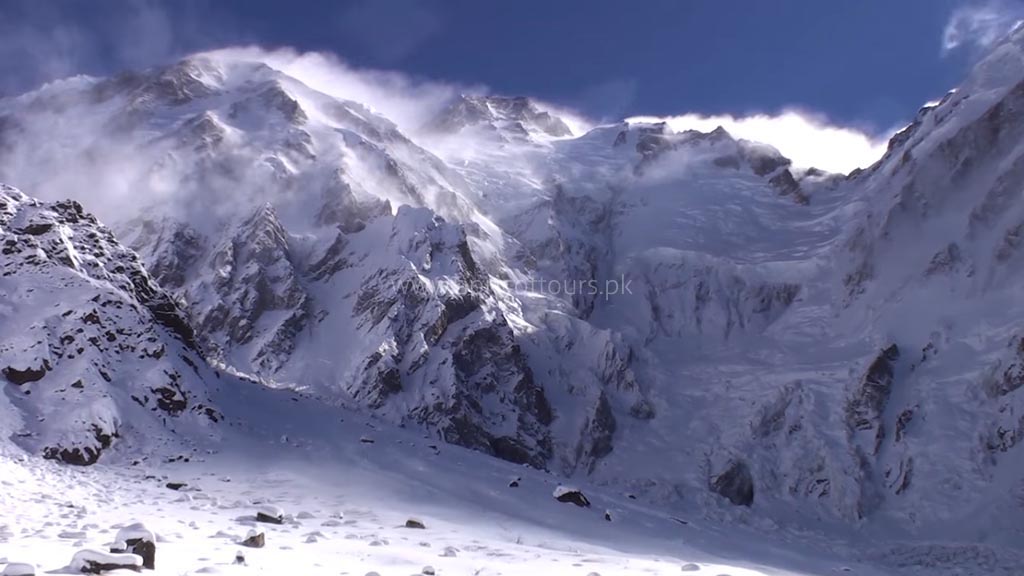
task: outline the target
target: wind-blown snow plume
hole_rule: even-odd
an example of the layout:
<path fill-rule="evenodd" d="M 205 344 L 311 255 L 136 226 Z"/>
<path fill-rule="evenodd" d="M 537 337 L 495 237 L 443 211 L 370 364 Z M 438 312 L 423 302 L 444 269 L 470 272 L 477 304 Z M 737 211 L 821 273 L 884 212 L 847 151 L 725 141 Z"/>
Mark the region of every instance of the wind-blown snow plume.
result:
<path fill-rule="evenodd" d="M 747 116 L 688 114 L 664 118 L 646 117 L 629 118 L 628 122 L 666 122 L 675 131 L 692 130 L 709 132 L 720 126 L 736 137 L 772 145 L 797 165 L 803 167 L 813 167 L 832 172 L 848 172 L 856 168 L 865 168 L 880 158 L 884 152 L 888 135 L 872 135 L 852 127 L 838 126 L 815 114 L 794 110 L 788 110 L 776 115 L 759 114 Z"/>
<path fill-rule="evenodd" d="M 942 54 L 948 54 L 959 49 L 967 48 L 979 52 L 985 51 L 1010 32 L 1024 22 L 1024 3 L 1017 0 L 987 0 L 980 2 L 971 2 L 956 9 L 945 26 L 942 39 Z"/>

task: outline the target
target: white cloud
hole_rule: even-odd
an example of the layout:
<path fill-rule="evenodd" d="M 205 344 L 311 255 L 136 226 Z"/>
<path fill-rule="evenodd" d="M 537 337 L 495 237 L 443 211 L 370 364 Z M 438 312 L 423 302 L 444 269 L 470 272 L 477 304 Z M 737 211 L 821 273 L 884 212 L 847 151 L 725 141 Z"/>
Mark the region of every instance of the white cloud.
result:
<path fill-rule="evenodd" d="M 856 129 L 832 125 L 825 120 L 812 114 L 791 110 L 775 115 L 755 115 L 743 117 L 735 117 L 727 115 L 709 116 L 690 114 L 665 118 L 643 117 L 629 118 L 629 122 L 652 122 L 665 121 L 675 132 L 690 129 L 706 132 L 721 126 L 735 137 L 768 144 L 775 147 L 799 167 L 814 167 L 833 172 L 845 173 L 859 167 L 867 167 L 880 158 L 886 149 L 887 138 L 874 137 Z"/>
<path fill-rule="evenodd" d="M 971 2 L 955 10 L 946 25 L 942 39 L 942 53 L 946 54 L 959 49 L 970 49 L 976 51 L 985 51 L 1024 21 L 1024 3 L 1019 0 L 984 0 Z"/>

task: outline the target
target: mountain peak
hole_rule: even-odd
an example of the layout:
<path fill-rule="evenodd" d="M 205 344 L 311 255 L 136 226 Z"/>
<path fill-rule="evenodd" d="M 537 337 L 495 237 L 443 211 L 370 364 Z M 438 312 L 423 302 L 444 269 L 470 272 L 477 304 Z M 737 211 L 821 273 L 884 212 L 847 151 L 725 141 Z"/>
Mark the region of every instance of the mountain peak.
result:
<path fill-rule="evenodd" d="M 456 133 L 468 128 L 481 129 L 495 134 L 504 140 L 529 140 L 534 137 L 553 138 L 572 136 L 572 132 L 568 125 L 560 118 L 543 109 L 530 99 L 524 96 L 472 95 L 463 94 L 435 119 L 432 126 L 441 132 Z"/>

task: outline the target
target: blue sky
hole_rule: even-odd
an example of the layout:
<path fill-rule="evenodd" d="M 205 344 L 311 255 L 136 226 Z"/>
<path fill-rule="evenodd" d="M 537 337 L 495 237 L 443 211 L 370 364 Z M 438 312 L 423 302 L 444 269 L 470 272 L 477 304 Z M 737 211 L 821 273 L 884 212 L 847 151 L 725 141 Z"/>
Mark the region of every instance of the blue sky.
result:
<path fill-rule="evenodd" d="M 594 119 L 614 119 L 637 115 L 774 115 L 793 108 L 880 137 L 911 118 L 919 106 L 958 84 L 977 55 L 1024 13 L 1024 0 L 630 0 L 545 1 L 435 0 L 272 1 L 268 0 L 78 1 L 0 0 L 0 94 L 18 93 L 53 78 L 76 73 L 104 74 L 163 62 L 193 51 L 245 43 L 334 53 L 352 66 L 392 70 L 445 82 L 485 85 L 497 93 L 530 95 L 577 110 Z"/>

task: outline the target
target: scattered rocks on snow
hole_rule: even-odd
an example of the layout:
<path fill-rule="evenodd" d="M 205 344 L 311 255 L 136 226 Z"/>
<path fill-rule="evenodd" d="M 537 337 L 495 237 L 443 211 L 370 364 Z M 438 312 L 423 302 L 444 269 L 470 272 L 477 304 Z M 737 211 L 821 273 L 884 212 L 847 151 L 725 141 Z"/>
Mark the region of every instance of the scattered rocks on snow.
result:
<path fill-rule="evenodd" d="M 70 568 L 75 571 L 87 574 L 96 574 L 116 570 L 140 571 L 143 565 L 143 558 L 137 555 L 128 553 L 122 554 L 106 553 L 88 549 L 77 552 L 73 557 Z"/>
<path fill-rule="evenodd" d="M 265 534 L 262 532 L 257 533 L 256 531 L 250 530 L 247 535 L 247 536 L 240 544 L 243 546 L 253 548 L 263 548 L 265 545 Z"/>
<path fill-rule="evenodd" d="M 700 570 L 700 568 L 697 564 L 691 563 L 687 563 L 681 566 L 681 571 L 686 572 L 695 572 Z"/>
<path fill-rule="evenodd" d="M 611 522 L 612 520 L 612 515 L 610 510 L 606 510 L 604 514 L 604 518 L 606 521 Z"/>
<path fill-rule="evenodd" d="M 553 495 L 556 500 L 563 503 L 571 503 L 581 507 L 590 507 L 591 504 L 588 498 L 578 489 L 560 485 L 554 490 Z"/>
<path fill-rule="evenodd" d="M 520 484 L 521 478 L 517 477 L 510 482 L 509 485 L 510 488 L 516 488 L 520 486 Z"/>
<path fill-rule="evenodd" d="M 239 565 L 245 565 L 246 561 L 244 555 L 241 551 L 237 551 L 234 560 L 234 564 Z"/>
<path fill-rule="evenodd" d="M 33 565 L 25 563 L 9 563 L 0 574 L 0 576 L 35 576 L 35 568 Z"/>
<path fill-rule="evenodd" d="M 406 528 L 417 529 L 425 529 L 426 527 L 424 523 L 417 519 L 411 518 L 406 521 L 405 526 Z"/>
<path fill-rule="evenodd" d="M 169 482 L 165 484 L 166 488 L 177 491 L 187 486 L 187 484 L 182 482 Z"/>
<path fill-rule="evenodd" d="M 284 513 L 282 509 L 276 506 L 268 505 L 263 505 L 257 509 L 256 520 L 259 522 L 275 524 L 279 525 L 284 523 Z"/>
<path fill-rule="evenodd" d="M 367 444 L 372 444 L 376 442 L 373 438 L 363 435 L 365 436 L 361 436 L 359 442 Z"/>
<path fill-rule="evenodd" d="M 434 567 L 427 565 L 429 566 L 424 566 L 421 571 L 422 574 L 426 576 L 435 576 L 436 572 L 434 568 Z"/>

